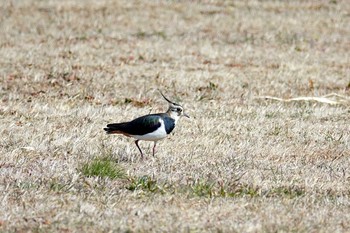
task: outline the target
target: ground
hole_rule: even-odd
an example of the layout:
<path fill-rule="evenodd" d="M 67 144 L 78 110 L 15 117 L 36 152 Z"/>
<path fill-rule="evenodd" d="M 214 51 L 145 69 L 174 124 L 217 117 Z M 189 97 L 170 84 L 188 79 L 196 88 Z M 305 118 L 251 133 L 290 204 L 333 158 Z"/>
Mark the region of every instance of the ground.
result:
<path fill-rule="evenodd" d="M 330 104 L 313 101 L 282 102 L 258 97 L 271 96 L 280 98 L 317 97 L 333 93 L 349 98 L 350 92 L 350 5 L 347 0 L 307 1 L 89 1 L 79 0 L 9 1 L 0 2 L 0 134 L 0 232 L 105 232 L 114 231 L 149 232 L 350 232 L 350 114 L 349 103 Z M 168 98 L 182 105 L 191 118 L 181 118 L 171 136 L 158 143 L 156 156 L 152 157 L 152 142 L 140 142 L 146 158 L 142 161 L 133 140 L 122 136 L 106 135 L 102 128 L 108 123 L 126 121 L 145 114 L 165 111 L 168 107 L 158 90 L 162 91 Z"/>

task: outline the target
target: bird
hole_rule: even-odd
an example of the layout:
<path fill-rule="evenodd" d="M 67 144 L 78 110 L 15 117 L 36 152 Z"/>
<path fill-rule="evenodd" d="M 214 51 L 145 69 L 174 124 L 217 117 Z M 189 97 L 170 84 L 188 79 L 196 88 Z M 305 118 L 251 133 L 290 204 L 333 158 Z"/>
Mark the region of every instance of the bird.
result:
<path fill-rule="evenodd" d="M 190 118 L 190 116 L 185 113 L 183 107 L 176 103 L 171 101 L 163 95 L 162 91 L 159 91 L 163 98 L 167 101 L 169 105 L 168 110 L 164 113 L 149 114 L 142 116 L 130 121 L 126 122 L 107 124 L 106 128 L 104 128 L 107 134 L 119 134 L 136 139 L 135 143 L 141 155 L 142 160 L 145 157 L 139 145 L 139 140 L 150 141 L 154 142 L 152 153 L 153 157 L 155 156 L 155 152 L 156 146 L 158 141 L 167 137 L 174 129 L 180 117 L 184 116 L 185 117 Z"/>

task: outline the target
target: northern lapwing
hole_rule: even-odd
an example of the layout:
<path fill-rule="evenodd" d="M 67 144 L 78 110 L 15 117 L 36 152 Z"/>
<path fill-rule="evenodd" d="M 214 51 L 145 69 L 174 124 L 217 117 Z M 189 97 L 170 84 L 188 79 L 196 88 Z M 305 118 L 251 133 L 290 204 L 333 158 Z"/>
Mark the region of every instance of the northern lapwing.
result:
<path fill-rule="evenodd" d="M 183 111 L 183 107 L 180 105 L 171 101 L 164 96 L 162 92 L 160 93 L 163 97 L 169 104 L 168 110 L 164 113 L 153 114 L 145 115 L 128 122 L 117 123 L 109 124 L 103 129 L 109 134 L 122 134 L 126 136 L 135 138 L 136 139 L 135 143 L 143 159 L 143 153 L 138 144 L 140 140 L 150 141 L 154 141 L 153 152 L 153 157 L 155 154 L 155 150 L 157 141 L 166 138 L 168 134 L 172 132 L 178 120 L 181 116 L 190 117 Z"/>

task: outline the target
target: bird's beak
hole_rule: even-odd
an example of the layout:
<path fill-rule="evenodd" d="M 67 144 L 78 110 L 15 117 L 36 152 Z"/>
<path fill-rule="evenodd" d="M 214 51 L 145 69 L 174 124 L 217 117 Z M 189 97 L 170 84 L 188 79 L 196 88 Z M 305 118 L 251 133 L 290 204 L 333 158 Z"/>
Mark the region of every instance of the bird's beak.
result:
<path fill-rule="evenodd" d="M 186 118 L 190 118 L 190 116 L 188 114 L 184 113 L 183 112 L 183 116 L 188 117 Z"/>

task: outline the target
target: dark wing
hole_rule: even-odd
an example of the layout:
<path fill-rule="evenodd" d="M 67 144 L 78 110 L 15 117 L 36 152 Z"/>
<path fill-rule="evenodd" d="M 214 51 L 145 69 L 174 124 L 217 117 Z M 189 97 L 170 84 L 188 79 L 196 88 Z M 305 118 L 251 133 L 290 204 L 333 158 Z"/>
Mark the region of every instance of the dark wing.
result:
<path fill-rule="evenodd" d="M 121 123 L 109 124 L 108 123 L 107 128 L 103 129 L 109 133 L 120 133 L 128 135 L 144 135 L 152 132 L 158 129 L 161 125 L 159 121 L 160 117 L 158 114 L 150 114 L 152 115 L 148 115 L 137 118 L 129 122 Z"/>
<path fill-rule="evenodd" d="M 103 129 L 105 130 L 107 134 L 123 134 L 128 135 L 125 132 L 125 128 L 126 128 L 128 123 L 115 123 L 111 124 L 108 124 L 106 128 Z"/>

